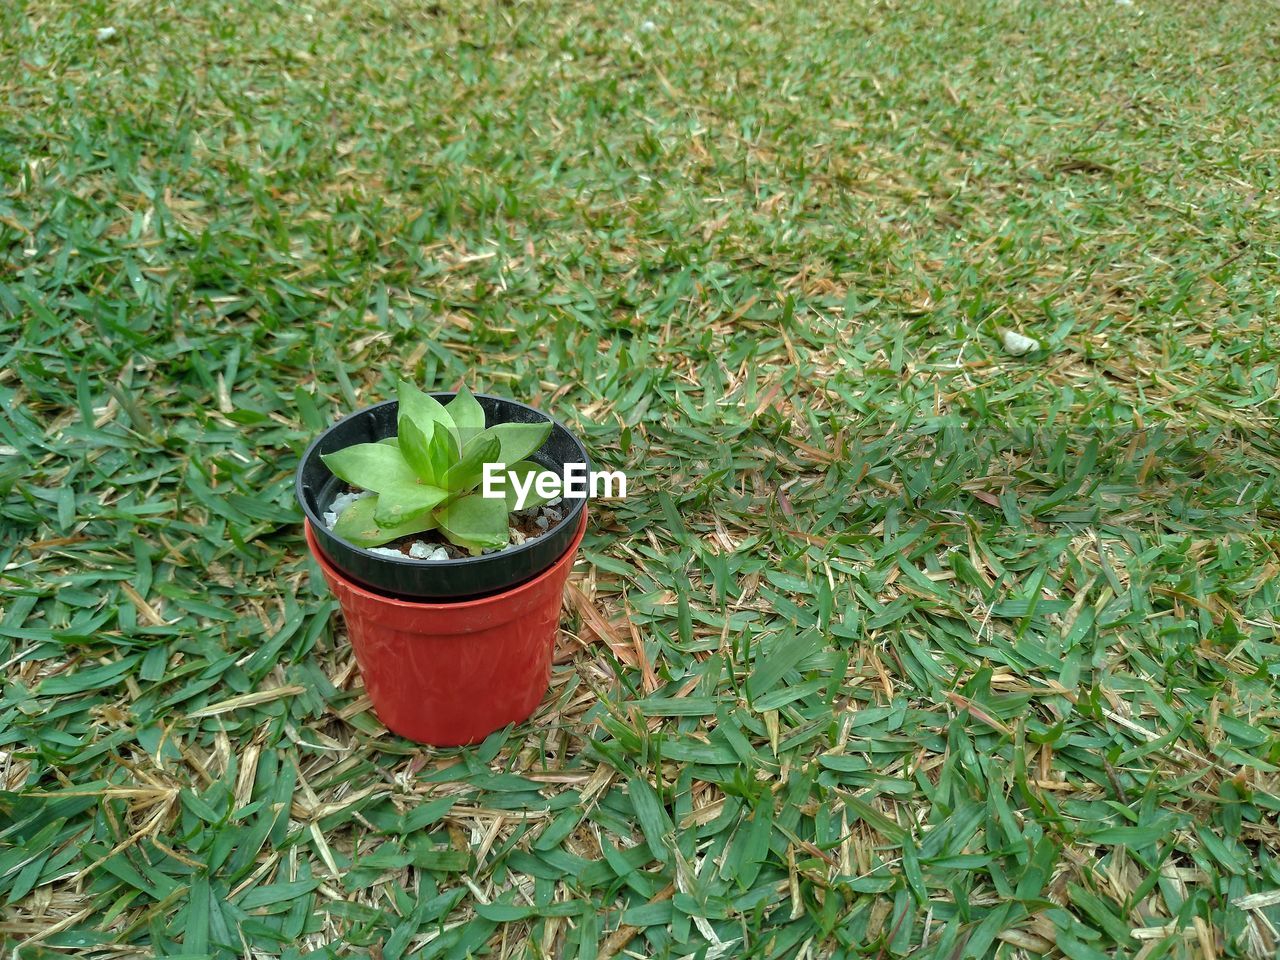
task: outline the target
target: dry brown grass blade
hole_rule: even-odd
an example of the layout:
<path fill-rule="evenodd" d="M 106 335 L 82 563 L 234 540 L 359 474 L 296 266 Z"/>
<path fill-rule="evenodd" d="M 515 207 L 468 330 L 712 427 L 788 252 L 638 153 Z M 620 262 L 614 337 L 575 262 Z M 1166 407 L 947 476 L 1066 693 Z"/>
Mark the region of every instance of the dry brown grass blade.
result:
<path fill-rule="evenodd" d="M 638 659 L 635 648 L 620 636 L 617 629 L 603 614 L 588 595 L 575 583 L 571 581 L 567 585 L 569 596 L 585 623 L 598 638 L 605 642 L 616 657 L 627 666 L 634 668 L 638 666 Z"/>
<path fill-rule="evenodd" d="M 305 688 L 299 685 L 286 685 L 229 698 L 196 710 L 187 715 L 189 719 L 199 719 L 218 715 L 238 709 L 261 705 L 285 697 L 298 695 L 305 692 Z"/>
<path fill-rule="evenodd" d="M 636 623 L 630 606 L 624 600 L 623 613 L 627 626 L 630 632 L 635 655 L 641 671 L 642 688 L 646 694 L 652 694 L 659 688 L 660 682 L 648 657 L 640 630 Z"/>
<path fill-rule="evenodd" d="M 623 950 L 627 945 L 643 928 L 630 925 L 623 924 L 603 942 L 595 960 L 610 960 Z M 651 905 L 671 899 L 675 892 L 675 885 L 671 882 L 647 902 Z"/>

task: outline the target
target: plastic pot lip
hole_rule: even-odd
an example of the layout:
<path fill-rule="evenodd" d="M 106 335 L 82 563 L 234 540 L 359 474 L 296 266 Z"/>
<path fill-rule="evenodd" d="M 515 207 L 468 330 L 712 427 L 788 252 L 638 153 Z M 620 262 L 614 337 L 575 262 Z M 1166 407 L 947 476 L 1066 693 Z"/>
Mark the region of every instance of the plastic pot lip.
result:
<path fill-rule="evenodd" d="M 422 572 L 446 570 L 464 570 L 496 555 L 492 554 L 436 561 L 409 557 L 397 558 L 373 553 L 368 548 L 360 547 L 333 532 L 311 508 L 304 493 L 303 473 L 306 465 L 318 455 L 317 451 L 327 435 L 349 421 L 369 415 L 372 411 L 390 406 L 398 406 L 398 399 L 390 399 L 355 410 L 332 424 L 315 437 L 303 453 L 295 474 L 295 496 L 303 511 L 306 521 L 312 526 L 325 529 L 325 535 L 340 543 L 346 549 L 359 552 L 371 562 L 394 565 L 398 567 Z M 478 399 L 484 399 L 529 411 L 563 431 L 573 442 L 589 471 L 591 463 L 584 447 L 576 435 L 556 419 L 532 406 L 509 398 L 486 394 L 473 394 Z M 522 544 L 505 548 L 500 552 L 504 558 L 512 558 L 535 551 L 540 537 L 528 540 Z M 576 522 L 575 518 L 585 514 L 586 498 L 566 500 L 574 506 L 557 526 Z M 439 400 L 444 397 L 451 399 L 457 394 L 451 391 L 429 391 L 430 395 Z"/>
<path fill-rule="evenodd" d="M 536 576 L 498 593 L 475 598 L 441 602 L 408 600 L 384 595 L 371 590 L 353 580 L 339 569 L 323 553 L 314 534 L 310 518 L 304 521 L 305 537 L 313 555 L 325 572 L 343 585 L 344 590 L 364 601 L 409 611 L 436 611 L 452 614 L 478 610 L 495 602 L 506 602 L 537 590 L 542 583 L 554 575 L 561 563 L 567 560 L 572 564 L 572 559 L 585 535 L 588 514 L 585 509 L 580 512 L 576 532 L 566 552 L 560 556 Z"/>

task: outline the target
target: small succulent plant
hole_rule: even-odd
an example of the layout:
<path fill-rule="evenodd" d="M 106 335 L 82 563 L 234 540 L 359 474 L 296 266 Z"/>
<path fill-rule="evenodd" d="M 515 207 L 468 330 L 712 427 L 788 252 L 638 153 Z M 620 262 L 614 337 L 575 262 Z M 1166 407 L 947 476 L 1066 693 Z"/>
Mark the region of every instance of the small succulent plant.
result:
<path fill-rule="evenodd" d="M 352 486 L 377 494 L 354 501 L 340 514 L 333 531 L 361 548 L 377 546 L 402 537 L 436 529 L 452 543 L 474 553 L 505 547 L 509 541 L 509 516 L 517 497 L 509 482 L 505 497 L 483 497 L 479 491 L 486 463 L 501 464 L 504 474 L 522 479 L 545 468 L 525 458 L 540 448 L 551 431 L 551 422 L 498 424 L 486 427 L 484 409 L 465 386 L 446 406 L 406 381 L 399 382 L 397 435 L 375 443 L 360 443 L 321 457 L 329 470 Z M 526 500 L 523 507 L 536 506 L 543 500 Z"/>

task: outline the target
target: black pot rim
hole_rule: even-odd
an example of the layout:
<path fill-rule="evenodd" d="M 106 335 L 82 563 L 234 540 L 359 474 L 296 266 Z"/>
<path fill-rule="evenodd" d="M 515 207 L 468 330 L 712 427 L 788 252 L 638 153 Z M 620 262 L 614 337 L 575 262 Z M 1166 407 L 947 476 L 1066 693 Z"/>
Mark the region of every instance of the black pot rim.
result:
<path fill-rule="evenodd" d="M 408 568 L 426 571 L 463 568 L 494 556 L 490 554 L 443 560 L 427 560 L 405 556 L 398 558 L 372 552 L 370 548 L 359 547 L 334 533 L 327 525 L 322 516 L 317 516 L 308 503 L 303 488 L 303 468 L 312 459 L 325 436 L 349 420 L 367 414 L 372 410 L 398 404 L 398 399 L 390 399 L 355 410 L 332 424 L 317 435 L 304 451 L 295 474 L 295 495 L 307 518 L 314 527 L 325 530 L 328 535 L 348 548 L 366 555 L 372 561 L 399 565 Z M 544 412 L 527 404 L 505 397 L 487 394 L 473 394 L 478 399 L 486 399 L 523 408 L 551 422 L 553 426 L 562 429 L 574 442 L 589 472 L 591 463 L 584 447 L 576 435 L 557 420 Z M 574 498 L 574 507 L 553 526 L 548 528 L 547 532 L 567 524 L 577 524 L 588 498 Z M 514 547 L 508 546 L 497 553 L 513 557 L 533 550 L 541 536 Z M 438 400 L 441 395 L 456 396 L 455 391 L 427 391 Z"/>

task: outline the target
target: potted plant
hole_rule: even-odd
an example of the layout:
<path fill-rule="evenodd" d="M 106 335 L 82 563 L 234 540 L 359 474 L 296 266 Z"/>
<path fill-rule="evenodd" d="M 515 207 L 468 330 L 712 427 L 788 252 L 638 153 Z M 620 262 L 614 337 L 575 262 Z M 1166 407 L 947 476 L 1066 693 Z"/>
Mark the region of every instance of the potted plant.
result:
<path fill-rule="evenodd" d="M 563 426 L 525 403 L 468 392 L 429 394 L 402 380 L 397 398 L 354 412 L 325 431 L 307 449 L 297 470 L 296 492 L 303 511 L 308 545 L 340 604 L 361 673 L 375 710 L 387 728 L 416 741 L 443 746 L 478 742 L 497 728 L 528 718 L 546 692 L 564 585 L 586 528 L 585 492 L 571 490 L 559 498 L 538 495 L 554 484 L 534 484 L 541 473 L 564 477 L 569 464 L 589 464 L 583 445 Z"/>

